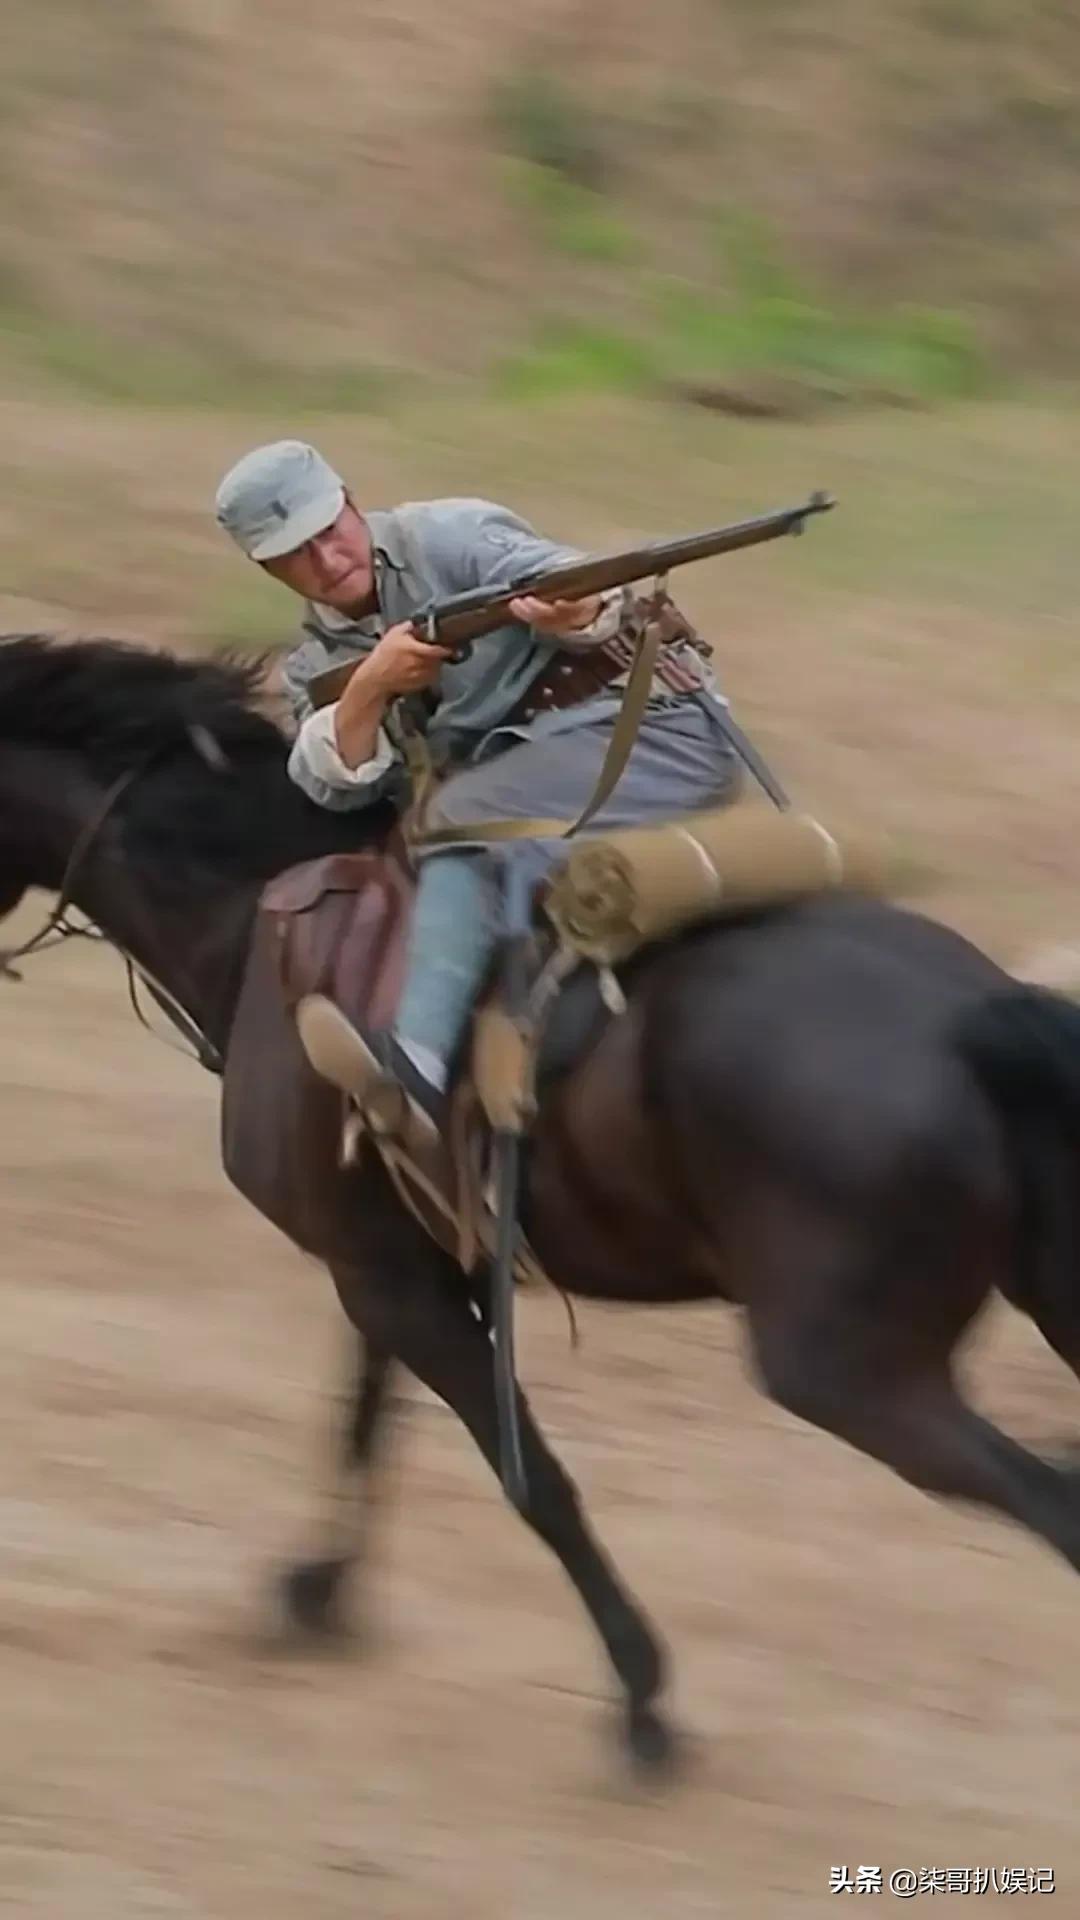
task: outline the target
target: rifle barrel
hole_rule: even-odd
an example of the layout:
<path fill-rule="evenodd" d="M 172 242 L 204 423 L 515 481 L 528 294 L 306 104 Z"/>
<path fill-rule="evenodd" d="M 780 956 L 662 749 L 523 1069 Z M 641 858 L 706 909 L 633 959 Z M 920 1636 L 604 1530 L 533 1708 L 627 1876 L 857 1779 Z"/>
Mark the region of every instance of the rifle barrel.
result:
<path fill-rule="evenodd" d="M 676 567 L 802 532 L 810 516 L 830 510 L 836 502 L 819 491 L 803 504 L 735 524 L 611 554 L 587 556 L 535 572 L 494 593 L 482 587 L 441 602 L 416 618 L 438 644 L 458 653 L 472 641 L 508 623 L 512 601 L 523 594 L 551 600 L 582 598 L 649 577 L 659 577 Z M 340 697 L 358 662 L 350 662 L 317 676 L 309 683 L 308 692 L 315 706 L 325 706 Z"/>

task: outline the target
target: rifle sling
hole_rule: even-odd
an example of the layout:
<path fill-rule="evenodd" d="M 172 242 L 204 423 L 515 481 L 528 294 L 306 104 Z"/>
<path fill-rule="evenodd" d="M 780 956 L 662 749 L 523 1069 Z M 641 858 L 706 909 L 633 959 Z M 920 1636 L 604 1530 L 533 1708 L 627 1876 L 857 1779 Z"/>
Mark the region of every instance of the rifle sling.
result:
<path fill-rule="evenodd" d="M 647 622 L 636 644 L 636 653 L 622 696 L 620 708 L 595 787 L 584 808 L 573 821 L 536 817 L 501 819 L 426 829 L 420 822 L 422 803 L 413 807 L 414 824 L 407 829 L 409 844 L 417 849 L 472 841 L 498 842 L 527 838 L 568 838 L 582 829 L 597 813 L 614 790 L 631 755 L 652 690 L 653 675 L 663 638 L 661 623 L 655 617 Z"/>

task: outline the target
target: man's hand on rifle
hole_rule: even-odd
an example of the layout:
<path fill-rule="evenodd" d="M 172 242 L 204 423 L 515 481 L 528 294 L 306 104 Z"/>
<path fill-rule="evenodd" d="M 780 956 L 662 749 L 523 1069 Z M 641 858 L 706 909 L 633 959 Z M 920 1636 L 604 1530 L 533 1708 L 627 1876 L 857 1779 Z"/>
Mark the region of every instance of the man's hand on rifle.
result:
<path fill-rule="evenodd" d="M 424 690 L 436 681 L 443 665 L 453 657 L 451 651 L 427 641 L 410 622 L 403 622 L 387 629 L 370 653 L 363 668 L 372 685 L 379 687 L 387 699 Z M 350 689 L 356 683 L 354 674 Z"/>
<path fill-rule="evenodd" d="M 542 633 L 554 636 L 579 630 L 589 626 L 598 616 L 602 603 L 601 595 L 594 595 L 578 600 L 545 600 L 529 594 L 515 599 L 509 605 L 514 618 Z"/>
<path fill-rule="evenodd" d="M 443 665 L 452 657 L 450 652 L 421 638 L 411 624 L 405 621 L 388 629 L 352 674 L 337 703 L 334 726 L 338 751 L 346 766 L 355 767 L 367 762 L 375 753 L 381 721 L 390 702 L 398 696 L 420 692 L 435 682 Z"/>

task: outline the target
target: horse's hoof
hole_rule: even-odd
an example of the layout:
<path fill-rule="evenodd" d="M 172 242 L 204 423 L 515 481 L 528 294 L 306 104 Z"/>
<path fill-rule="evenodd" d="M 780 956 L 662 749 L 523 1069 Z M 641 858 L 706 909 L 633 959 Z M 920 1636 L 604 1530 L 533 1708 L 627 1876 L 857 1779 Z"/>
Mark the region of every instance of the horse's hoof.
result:
<path fill-rule="evenodd" d="M 297 1563 L 285 1570 L 279 1581 L 279 1598 L 286 1626 L 291 1633 L 322 1642 L 339 1641 L 347 1636 L 342 1604 L 343 1590 L 349 1562 L 343 1559 L 328 1558 Z"/>
<path fill-rule="evenodd" d="M 665 1720 L 655 1708 L 645 1704 L 629 1707 L 626 1726 L 626 1736 L 629 1752 L 636 1767 L 653 1777 L 673 1772 L 677 1763 L 678 1749 L 676 1738 Z"/>

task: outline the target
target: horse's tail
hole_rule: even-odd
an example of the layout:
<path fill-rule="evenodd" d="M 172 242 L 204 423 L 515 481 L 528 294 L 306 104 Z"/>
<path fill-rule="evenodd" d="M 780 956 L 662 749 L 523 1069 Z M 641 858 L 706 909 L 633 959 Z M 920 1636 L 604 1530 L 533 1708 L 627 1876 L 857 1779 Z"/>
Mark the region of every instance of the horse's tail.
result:
<path fill-rule="evenodd" d="M 1043 1324 L 1047 1319 L 1060 1329 L 1080 1321 L 1080 1007 L 1047 990 L 1018 986 L 995 991 L 964 1016 L 953 1034 L 958 1050 L 999 1114 L 1017 1191 L 1017 1233 L 1012 1297 Z"/>

